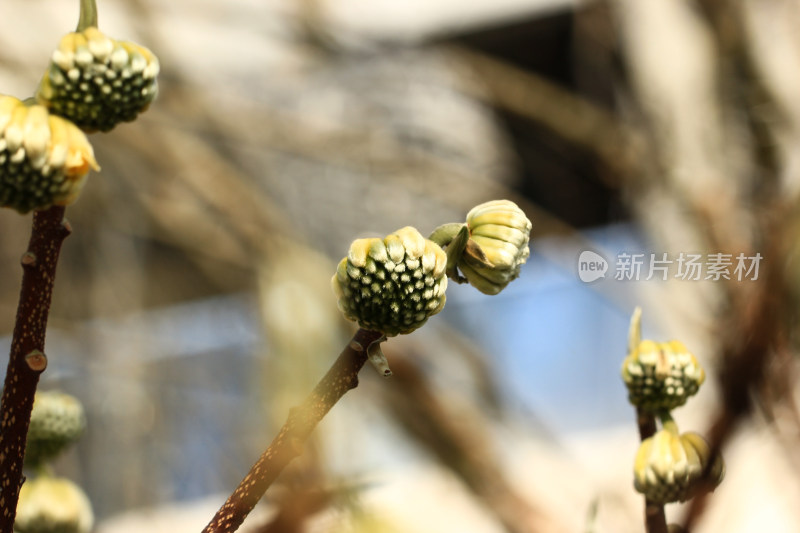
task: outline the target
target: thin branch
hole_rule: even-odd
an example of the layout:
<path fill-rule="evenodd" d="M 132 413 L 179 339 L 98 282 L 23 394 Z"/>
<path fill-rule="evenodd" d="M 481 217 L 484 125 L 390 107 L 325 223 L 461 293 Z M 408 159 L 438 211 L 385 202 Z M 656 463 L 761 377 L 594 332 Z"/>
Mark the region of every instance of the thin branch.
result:
<path fill-rule="evenodd" d="M 0 525 L 0 533 L 12 533 L 19 493 L 22 482 L 22 469 L 32 406 L 40 374 L 45 370 L 47 362 L 44 352 L 45 335 L 58 257 L 63 241 L 70 233 L 70 227 L 63 217 L 65 207 L 53 207 L 43 211 L 36 211 L 33 216 L 33 226 L 28 249 L 22 257 L 23 276 L 16 320 L 0 410 Z"/>
<path fill-rule="evenodd" d="M 358 373 L 367 359 L 367 348 L 383 337 L 380 332 L 359 329 L 326 374 L 300 406 L 291 410 L 285 423 L 272 442 L 205 528 L 202 533 L 235 532 L 287 464 L 293 459 L 301 454 L 304 443 L 319 422 L 346 392 L 358 386 Z"/>

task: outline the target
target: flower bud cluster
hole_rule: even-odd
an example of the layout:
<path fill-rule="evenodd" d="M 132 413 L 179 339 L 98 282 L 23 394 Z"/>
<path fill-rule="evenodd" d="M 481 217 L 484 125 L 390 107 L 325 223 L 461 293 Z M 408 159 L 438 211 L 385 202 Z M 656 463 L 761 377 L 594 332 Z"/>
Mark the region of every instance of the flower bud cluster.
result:
<path fill-rule="evenodd" d="M 703 437 L 693 432 L 679 433 L 677 425 L 670 414 L 670 410 L 685 404 L 690 397 L 697 393 L 705 378 L 705 372 L 693 354 L 679 341 L 660 343 L 649 340 L 641 340 L 641 309 L 637 308 L 631 320 L 629 336 L 629 353 L 622 365 L 621 374 L 628 390 L 630 403 L 637 407 L 640 416 L 659 417 L 664 428 L 642 442 L 634 460 L 634 487 L 650 501 L 660 504 L 686 501 L 702 490 L 713 490 L 724 478 L 724 464 L 720 454 L 713 454 Z"/>
<path fill-rule="evenodd" d="M 121 122 L 133 120 L 148 107 L 158 93 L 157 76 L 160 70 L 158 59 L 147 49 L 133 43 L 111 39 L 92 26 L 82 31 L 69 33 L 62 38 L 40 83 L 34 98 L 24 102 L 10 96 L 0 95 L 0 207 L 8 207 L 23 213 L 56 205 L 68 205 L 76 200 L 90 168 L 99 170 L 92 148 L 83 132 L 108 131 Z"/>
<path fill-rule="evenodd" d="M 94 517 L 91 505 L 84 491 L 69 479 L 44 476 L 28 479 L 21 487 L 14 526 L 15 533 L 89 533 L 93 527 Z"/>
<path fill-rule="evenodd" d="M 468 212 L 467 223 L 451 223 L 438 227 L 427 240 L 413 227 L 405 227 L 384 238 L 358 239 L 351 244 L 347 257 L 341 260 L 331 282 L 340 308 L 347 319 L 358 322 L 361 328 L 382 332 L 387 336 L 409 333 L 424 324 L 430 316 L 439 312 L 444 306 L 448 277 L 460 283 L 468 282 L 486 294 L 496 294 L 519 275 L 520 266 L 529 258 L 528 242 L 531 223 L 519 207 L 506 199 L 483 203 Z M 382 359 L 376 351 L 373 363 L 387 375 Z M 459 268 L 465 277 L 458 274 Z"/>
<path fill-rule="evenodd" d="M 70 395 L 56 391 L 36 392 L 28 432 L 24 466 L 36 472 L 35 476 L 29 476 L 21 487 L 14 526 L 14 531 L 18 533 L 90 533 L 94 519 L 91 505 L 85 493 L 78 485 L 67 479 L 50 476 L 46 464 L 75 442 L 85 429 L 86 421 L 83 407 L 77 399 Z"/>
<path fill-rule="evenodd" d="M 12 208 L 22 213 L 57 205 L 68 205 L 76 200 L 90 168 L 99 169 L 92 148 L 83 132 L 68 120 L 50 114 L 44 106 L 25 103 L 13 97 L 0 95 L 0 206 Z"/>
<path fill-rule="evenodd" d="M 358 322 L 360 327 L 381 332 L 388 336 L 409 333 L 424 324 L 429 317 L 437 313 L 444 307 L 447 282 L 445 271 L 447 256 L 437 244 L 425 238 L 414 228 L 409 226 L 396 231 L 383 239 L 377 238 L 358 239 L 351 244 L 347 257 L 342 259 L 332 280 L 332 286 L 338 298 L 338 306 L 347 319 Z"/>
<path fill-rule="evenodd" d="M 78 439 L 85 429 L 86 421 L 83 406 L 76 398 L 70 395 L 55 391 L 36 392 L 28 431 L 25 464 L 29 466 L 37 466 L 56 457 Z"/>
<path fill-rule="evenodd" d="M 160 68 L 158 60 L 148 49 L 134 43 L 115 40 L 105 35 L 93 26 L 81 32 L 75 32 L 65 35 L 53 53 L 50 65 L 40 84 L 36 97 L 38 101 L 49 108 L 52 113 L 65 117 L 87 132 L 98 131 L 109 131 L 119 123 L 134 120 L 140 112 L 145 111 L 158 93 L 157 77 Z"/>
<path fill-rule="evenodd" d="M 724 463 L 720 455 L 713 457 L 707 442 L 699 434 L 692 432 L 678 434 L 677 427 L 664 428 L 651 437 L 643 441 L 636 455 L 634 466 L 634 486 L 637 491 L 643 494 L 650 500 L 657 503 L 683 502 L 691 498 L 702 488 L 712 489 L 720 484 L 724 476 Z"/>
<path fill-rule="evenodd" d="M 657 343 L 651 340 L 643 340 L 625 359 L 622 366 L 622 377 L 628 389 L 630 403 L 645 410 L 653 412 L 664 410 L 671 410 L 684 404 L 688 398 L 697 393 L 705 378 L 705 373 L 695 357 L 681 342 L 675 340 L 663 343 Z"/>

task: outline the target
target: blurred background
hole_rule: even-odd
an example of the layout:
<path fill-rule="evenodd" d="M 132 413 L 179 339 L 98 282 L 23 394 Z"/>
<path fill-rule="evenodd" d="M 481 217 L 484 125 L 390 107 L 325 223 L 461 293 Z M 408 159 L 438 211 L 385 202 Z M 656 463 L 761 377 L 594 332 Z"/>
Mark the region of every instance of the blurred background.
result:
<path fill-rule="evenodd" d="M 337 312 L 329 280 L 352 239 L 415 225 L 424 235 L 445 222 L 462 221 L 471 206 L 495 198 L 517 201 L 533 222 L 531 257 L 517 280 L 495 298 L 451 282 L 445 310 L 416 333 L 387 341 L 384 349 L 396 376 L 386 381 L 366 368 L 359 387 L 345 396 L 318 428 L 304 455 L 287 469 L 241 530 L 255 532 L 643 532 L 643 500 L 632 488 L 632 463 L 640 438 L 620 375 L 631 311 L 641 305 L 645 338 L 682 340 L 706 368 L 708 379 L 696 398 L 674 413 L 682 431 L 699 431 L 724 451 L 728 477 L 703 506 L 670 505 L 666 516 L 700 531 L 795 533 L 800 527 L 800 421 L 796 401 L 798 192 L 800 188 L 800 1 L 642 0 L 439 0 L 99 1 L 100 28 L 108 35 L 146 45 L 161 58 L 160 97 L 137 121 L 91 137 L 102 172 L 92 174 L 80 200 L 66 211 L 74 231 L 62 249 L 47 342 L 50 365 L 39 386 L 75 394 L 87 408 L 88 430 L 76 448 L 58 462 L 57 472 L 80 483 L 91 497 L 101 533 L 200 531 L 355 331 Z M 77 23 L 77 3 L 64 0 L 6 0 L 0 9 L 0 92 L 23 98 L 33 93 L 57 41 Z M 0 346 L 9 347 L 31 217 L 0 211 Z M 653 257 L 676 260 L 681 254 L 761 254 L 760 271 L 746 278 L 682 280 L 675 260 L 665 275 L 647 275 Z M 589 249 L 609 263 L 604 279 L 582 282 L 577 258 Z M 644 254 L 641 276 L 623 276 L 620 254 Z"/>

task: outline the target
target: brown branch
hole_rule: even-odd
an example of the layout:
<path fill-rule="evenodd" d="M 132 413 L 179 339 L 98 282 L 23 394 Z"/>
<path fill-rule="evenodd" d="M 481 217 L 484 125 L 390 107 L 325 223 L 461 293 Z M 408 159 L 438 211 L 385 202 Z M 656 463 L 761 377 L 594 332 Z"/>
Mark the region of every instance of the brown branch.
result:
<path fill-rule="evenodd" d="M 788 255 L 787 247 L 791 243 L 782 231 L 784 221 L 789 219 L 791 211 L 776 200 L 771 215 L 766 217 L 761 223 L 766 240 L 763 246 L 765 260 L 760 278 L 753 294 L 742 291 L 734 292 L 736 285 L 731 285 L 734 314 L 726 330 L 730 332 L 724 337 L 721 356 L 722 365 L 719 371 L 719 380 L 723 404 L 708 431 L 711 458 L 706 469 L 710 470 L 714 457 L 721 452 L 743 420 L 750 415 L 753 408 L 753 397 L 764 384 L 765 375 L 777 352 L 788 343 L 788 326 L 784 317 L 792 317 L 794 308 L 791 299 L 786 296 L 788 284 L 785 278 L 785 259 Z M 683 526 L 687 532 L 699 521 L 707 506 L 710 492 L 704 491 L 693 499 L 686 513 Z"/>
<path fill-rule="evenodd" d="M 645 498 L 645 524 L 647 533 L 668 533 L 665 511 L 663 505 Z M 656 421 L 654 415 L 642 409 L 637 407 L 637 424 L 641 441 L 651 437 L 656 433 Z"/>
<path fill-rule="evenodd" d="M 315 427 L 344 394 L 358 385 L 358 373 L 367 359 L 367 348 L 383 336 L 380 332 L 359 329 L 326 374 L 317 385 L 301 406 L 292 409 L 286 421 L 272 442 L 205 528 L 202 533 L 235 532 L 246 517 L 287 464 L 293 459 L 301 454 L 303 445 Z"/>
<path fill-rule="evenodd" d="M 58 257 L 63 241 L 70 233 L 70 228 L 64 217 L 64 207 L 53 207 L 44 211 L 36 211 L 33 216 L 33 226 L 28 248 L 22 258 L 23 276 L 18 308 L 0 410 L 0 510 L 0 533 L 12 533 L 19 493 L 22 482 L 22 469 L 32 406 L 40 374 L 45 370 L 47 361 L 44 353 L 45 335 Z"/>

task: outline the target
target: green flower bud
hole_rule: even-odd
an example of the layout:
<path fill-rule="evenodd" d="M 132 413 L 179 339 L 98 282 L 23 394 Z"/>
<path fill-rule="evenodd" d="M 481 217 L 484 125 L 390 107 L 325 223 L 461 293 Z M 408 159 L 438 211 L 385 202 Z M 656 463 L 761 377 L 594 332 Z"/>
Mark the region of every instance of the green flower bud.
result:
<path fill-rule="evenodd" d="M 54 458 L 79 438 L 83 431 L 86 423 L 83 407 L 77 399 L 67 394 L 53 391 L 49 392 L 36 392 L 28 433 L 25 460 L 26 465 L 35 466 Z"/>
<path fill-rule="evenodd" d="M 523 211 L 514 203 L 508 200 L 495 200 L 476 206 L 467 214 L 467 224 L 469 231 L 469 240 L 458 262 L 458 267 L 469 283 L 485 294 L 497 294 L 519 275 L 521 265 L 525 263 L 530 254 L 528 243 L 532 224 Z"/>
<path fill-rule="evenodd" d="M 628 390 L 630 403 L 648 411 L 670 410 L 683 404 L 698 391 L 705 378 L 705 372 L 693 354 L 692 355 L 680 341 L 672 341 L 660 344 L 650 340 L 644 340 L 627 356 L 622 365 L 621 373 Z"/>
<path fill-rule="evenodd" d="M 711 458 L 710 448 L 701 436 L 691 432 L 679 435 L 676 428 L 668 428 L 660 431 L 642 442 L 636 455 L 634 466 L 634 486 L 637 491 L 645 495 L 651 501 L 662 504 L 690 500 L 703 486 L 703 474 Z M 724 475 L 724 463 L 718 455 L 709 473 L 708 484 L 709 488 L 714 488 L 721 482 Z"/>
<path fill-rule="evenodd" d="M 15 533 L 89 533 L 93 527 L 94 517 L 90 502 L 82 489 L 72 482 L 62 478 L 38 477 L 26 481 L 21 488 L 14 527 Z"/>
<path fill-rule="evenodd" d="M 59 117 L 49 114 L 47 109 L 40 105 L 29 105 L 13 97 L 0 95 L 0 206 L 13 208 L 23 214 L 33 209 L 44 209 L 54 205 L 67 205 L 75 201 L 84 183 L 90 167 L 99 170 L 92 148 L 83 132 L 70 122 Z"/>
<path fill-rule="evenodd" d="M 83 31 L 70 33 L 64 36 L 52 56 L 50 65 L 39 86 L 36 96 L 38 102 L 48 107 L 52 113 L 65 117 L 87 132 L 112 130 L 118 123 L 134 120 L 140 112 L 145 111 L 158 92 L 157 77 L 160 68 L 158 60 L 149 50 L 134 43 L 111 39 L 93 26 Z"/>
<path fill-rule="evenodd" d="M 429 317 L 439 312 L 445 304 L 445 291 L 447 284 L 445 273 L 447 258 L 443 250 L 435 243 L 425 238 L 413 227 L 405 227 L 382 239 L 376 238 L 358 239 L 351 244 L 347 257 L 342 259 L 332 280 L 332 286 L 338 298 L 338 305 L 345 317 L 358 323 L 361 328 L 382 332 L 387 336 L 409 333 L 423 325 Z"/>

